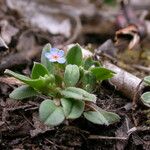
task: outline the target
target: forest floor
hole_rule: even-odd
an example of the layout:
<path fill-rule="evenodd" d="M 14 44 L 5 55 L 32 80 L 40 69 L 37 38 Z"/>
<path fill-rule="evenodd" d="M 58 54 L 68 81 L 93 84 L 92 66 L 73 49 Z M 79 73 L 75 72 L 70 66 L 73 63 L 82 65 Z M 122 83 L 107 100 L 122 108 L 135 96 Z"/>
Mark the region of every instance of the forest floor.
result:
<path fill-rule="evenodd" d="M 17 85 L 12 84 L 13 80 L 7 80 L 7 77 L 3 73 L 5 69 L 10 69 L 22 73 L 26 75 L 30 74 L 33 61 L 39 61 L 40 55 L 43 45 L 50 43 L 55 46 L 63 46 L 67 38 L 59 34 L 55 35 L 39 29 L 32 27 L 32 25 L 23 20 L 22 16 L 16 11 L 2 5 L 1 4 L 0 13 L 0 30 L 2 38 L 5 40 L 10 50 L 3 50 L 3 44 L 0 48 L 0 71 L 1 75 L 0 80 L 0 149 L 3 150 L 59 150 L 111 150 L 150 150 L 150 133 L 149 124 L 147 124 L 148 116 L 146 112 L 150 110 L 141 104 L 138 104 L 136 110 L 132 111 L 132 100 L 126 97 L 114 87 L 105 82 L 101 84 L 96 94 L 98 98 L 97 105 L 103 109 L 117 113 L 121 117 L 121 121 L 110 126 L 98 125 L 91 123 L 82 117 L 73 121 L 69 121 L 68 126 L 66 122 L 56 127 L 49 127 L 44 125 L 39 121 L 38 114 L 38 106 L 42 100 L 39 98 L 30 99 L 27 101 L 15 101 L 9 98 L 10 93 Z M 150 74 L 150 70 L 148 70 L 150 66 L 150 47 L 149 40 L 145 39 L 143 43 L 143 52 L 139 59 L 139 50 L 118 52 L 117 56 L 115 59 L 119 67 L 142 79 L 146 76 Z M 91 33 L 83 33 L 75 40 L 72 42 L 76 42 L 90 49 L 98 47 L 109 38 L 113 39 L 115 35 L 115 29 L 110 35 L 107 33 Z M 82 24 L 86 25 L 86 20 L 82 19 Z"/>

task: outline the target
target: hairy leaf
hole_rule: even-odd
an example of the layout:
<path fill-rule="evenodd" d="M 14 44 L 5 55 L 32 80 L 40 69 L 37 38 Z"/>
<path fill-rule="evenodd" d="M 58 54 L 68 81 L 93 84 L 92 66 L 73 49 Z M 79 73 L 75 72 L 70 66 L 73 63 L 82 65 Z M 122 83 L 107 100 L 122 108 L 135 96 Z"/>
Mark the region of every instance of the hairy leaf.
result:
<path fill-rule="evenodd" d="M 52 63 L 45 57 L 45 53 L 50 51 L 51 47 L 50 43 L 49 43 L 45 45 L 42 51 L 41 58 L 41 62 L 47 69 L 50 73 L 54 73 L 54 67 L 53 63 Z"/>
<path fill-rule="evenodd" d="M 13 91 L 10 93 L 9 97 L 13 99 L 19 100 L 20 98 L 20 100 L 23 99 L 35 96 L 38 96 L 38 94 L 34 89 L 27 85 L 23 85 L 17 88 Z"/>
<path fill-rule="evenodd" d="M 66 90 L 61 91 L 61 93 L 64 97 L 69 98 L 77 99 L 78 100 L 91 101 L 95 103 L 96 101 L 96 96 L 93 94 L 91 94 L 84 90 L 80 88 L 73 87 L 69 87 L 65 89 Z"/>
<path fill-rule="evenodd" d="M 77 44 L 75 45 L 71 48 L 69 50 L 67 54 L 66 59 L 68 64 L 74 64 L 78 66 L 80 66 L 82 63 L 82 51 L 79 45 Z"/>
<path fill-rule="evenodd" d="M 39 115 L 42 122 L 43 120 L 44 124 L 52 126 L 55 126 L 60 124 L 64 121 L 65 117 L 64 114 L 62 107 L 58 106 L 56 106 L 52 100 L 46 99 L 48 100 L 44 100 L 41 104 L 39 110 Z"/>
<path fill-rule="evenodd" d="M 67 65 L 65 71 L 64 77 L 64 81 L 67 87 L 68 86 L 75 86 L 79 79 L 80 74 L 79 69 L 77 65 L 73 65 L 69 64 L 71 65 Z"/>
<path fill-rule="evenodd" d="M 141 97 L 142 101 L 144 104 L 145 105 L 149 107 L 150 107 L 150 92 L 146 92 L 144 93 L 143 93 Z"/>
<path fill-rule="evenodd" d="M 23 75 L 21 75 L 10 70 L 6 69 L 5 72 L 5 73 L 10 75 L 14 77 L 27 84 L 33 88 L 34 88 L 40 91 L 45 91 L 47 86 L 47 82 L 49 82 L 49 79 L 47 78 L 41 77 L 37 79 L 32 79 Z"/>
<path fill-rule="evenodd" d="M 41 75 L 43 77 L 47 74 L 48 76 L 49 73 L 46 67 L 39 63 L 35 62 L 34 61 L 34 65 L 32 69 L 31 78 L 34 79 L 38 79 Z"/>
<path fill-rule="evenodd" d="M 144 79 L 144 82 L 148 84 L 149 86 L 150 84 L 150 76 L 146 76 Z"/>
<path fill-rule="evenodd" d="M 98 67 L 95 67 L 91 68 L 92 75 L 93 73 L 96 77 L 96 79 L 102 81 L 100 80 L 105 80 L 113 77 L 115 73 L 115 72 L 112 71 L 105 68 Z"/>
<path fill-rule="evenodd" d="M 82 101 L 71 99 L 62 98 L 61 101 L 61 103 L 63 107 L 64 113 L 67 119 L 74 119 L 79 118 L 82 114 L 84 110 L 84 104 L 86 104 Z"/>
<path fill-rule="evenodd" d="M 101 110 L 97 111 L 90 111 L 84 112 L 84 117 L 88 120 L 96 124 L 99 124 L 104 125 L 102 124 L 106 125 L 109 125 L 119 121 L 120 119 L 120 117 L 116 114 L 111 112 L 103 111 L 105 110 Z"/>

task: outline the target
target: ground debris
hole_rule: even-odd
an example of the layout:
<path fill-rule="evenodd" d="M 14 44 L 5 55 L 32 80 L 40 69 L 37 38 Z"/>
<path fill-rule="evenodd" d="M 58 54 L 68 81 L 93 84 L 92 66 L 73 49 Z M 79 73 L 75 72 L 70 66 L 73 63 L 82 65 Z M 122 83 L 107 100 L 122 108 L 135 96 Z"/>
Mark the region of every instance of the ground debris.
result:
<path fill-rule="evenodd" d="M 49 127 L 40 122 L 39 117 L 37 113 L 33 113 L 33 120 L 32 118 L 33 122 L 33 125 L 35 129 L 34 130 L 30 130 L 30 134 L 32 138 L 33 138 L 39 135 L 40 134 L 42 134 L 48 131 L 53 131 L 56 129 L 53 127 Z"/>

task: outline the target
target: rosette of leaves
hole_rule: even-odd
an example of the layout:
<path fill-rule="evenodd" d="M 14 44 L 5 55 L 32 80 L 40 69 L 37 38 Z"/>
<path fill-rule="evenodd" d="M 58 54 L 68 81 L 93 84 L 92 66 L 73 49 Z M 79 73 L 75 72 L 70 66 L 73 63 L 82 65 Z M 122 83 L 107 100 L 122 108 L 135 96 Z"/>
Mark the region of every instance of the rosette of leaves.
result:
<path fill-rule="evenodd" d="M 10 93 L 10 98 L 18 100 L 28 98 L 34 96 L 39 96 L 44 95 L 45 98 L 40 105 L 39 110 L 39 116 L 41 120 L 47 125 L 54 126 L 61 124 L 65 119 L 77 119 L 82 115 L 88 120 L 94 123 L 99 124 L 103 124 L 108 125 L 117 122 L 121 118 L 117 114 L 103 110 L 96 105 L 96 99 L 97 99 L 96 95 L 92 94 L 97 84 L 104 80 L 111 78 L 114 74 L 114 72 L 103 67 L 99 62 L 95 61 L 91 58 L 84 59 L 82 55 L 82 48 L 77 44 L 70 48 L 67 53 L 65 57 L 66 61 L 60 64 L 57 62 L 51 62 L 46 56 L 45 58 L 45 53 L 48 53 L 51 49 L 51 45 L 47 44 L 43 49 L 41 56 L 41 63 L 35 62 L 33 66 L 31 76 L 29 77 L 24 76 L 9 70 L 6 70 L 5 73 L 10 75 L 18 79 L 24 83 L 24 85 L 20 86 Z"/>

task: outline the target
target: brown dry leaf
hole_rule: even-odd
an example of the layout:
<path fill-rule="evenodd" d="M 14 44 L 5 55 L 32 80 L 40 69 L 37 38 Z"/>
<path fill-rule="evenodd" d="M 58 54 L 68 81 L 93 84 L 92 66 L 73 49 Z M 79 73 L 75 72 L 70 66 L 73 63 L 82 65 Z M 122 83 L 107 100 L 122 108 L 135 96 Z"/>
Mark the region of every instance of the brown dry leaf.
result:
<path fill-rule="evenodd" d="M 134 48 L 139 44 L 140 40 L 140 36 L 138 30 L 138 28 L 134 25 L 130 25 L 126 27 L 117 31 L 115 37 L 116 42 L 115 45 L 117 46 L 123 44 L 121 43 L 126 41 L 129 42 L 128 45 L 127 44 L 129 50 L 133 49 Z"/>
<path fill-rule="evenodd" d="M 43 124 L 39 119 L 39 117 L 37 113 L 33 113 L 33 117 L 32 121 L 33 119 L 33 124 L 35 129 L 34 130 L 30 130 L 30 134 L 32 138 L 37 136 L 42 133 L 45 133 L 46 131 L 50 131 L 55 129 L 53 127 L 49 127 Z"/>
<path fill-rule="evenodd" d="M 24 85 L 22 84 L 24 83 L 19 80 L 13 77 L 0 77 L 0 83 L 3 83 L 9 85 Z"/>
<path fill-rule="evenodd" d="M 9 48 L 8 47 L 2 38 L 0 36 L 0 53 L 1 51 L 5 51 Z"/>
<path fill-rule="evenodd" d="M 33 32 L 33 31 L 28 29 L 23 32 L 19 38 L 18 42 L 16 47 L 19 52 L 17 53 L 13 53 L 13 52 L 8 54 L 7 56 L 1 58 L 0 63 L 0 72 L 2 72 L 2 74 L 5 69 L 8 69 L 19 66 L 20 65 L 28 64 L 31 60 L 39 55 L 42 48 L 42 47 L 37 44 L 36 35 L 37 34 Z"/>
<path fill-rule="evenodd" d="M 18 42 L 16 47 L 18 51 L 29 51 L 33 49 L 34 49 L 34 48 L 36 45 L 37 44 L 35 38 L 35 33 L 31 30 L 25 30 L 21 35 L 19 38 Z"/>
<path fill-rule="evenodd" d="M 96 6 L 89 0 L 83 0 L 85 1 L 77 0 L 50 0 L 52 1 L 46 0 L 25 0 L 27 1 L 21 0 L 7 0 L 6 3 L 9 9 L 17 11 L 21 16 L 23 16 L 26 21 L 30 23 L 31 27 L 36 27 L 42 31 L 52 33 L 50 34 L 56 35 L 60 34 L 67 38 L 71 37 L 72 36 L 75 29 L 74 27 L 78 24 L 77 18 L 81 16 L 85 16 L 89 17 L 93 16 L 96 12 Z"/>
<path fill-rule="evenodd" d="M 32 27 L 36 27 L 43 31 L 51 33 L 55 35 L 60 34 L 61 34 L 68 38 L 71 34 L 71 23 L 69 19 L 63 14 L 64 13 L 53 8 L 49 8 L 52 7 L 51 4 L 52 3 L 45 5 L 41 4 L 40 5 L 38 1 L 30 0 L 32 1 L 16 0 L 7 0 L 7 6 L 12 10 L 14 10 L 18 12 L 19 14 L 23 16 L 26 21 L 30 23 Z"/>
<path fill-rule="evenodd" d="M 13 26 L 6 20 L 1 20 L 0 22 L 1 32 L 1 36 L 4 41 L 8 44 L 11 42 L 13 36 L 15 36 L 19 31 L 19 29 Z"/>
<path fill-rule="evenodd" d="M 100 48 L 99 46 L 96 53 L 98 54 L 103 53 L 105 53 L 113 57 L 115 57 L 116 56 L 117 48 L 115 48 L 113 41 L 110 39 L 109 39 L 106 41 L 101 45 L 100 44 Z"/>

